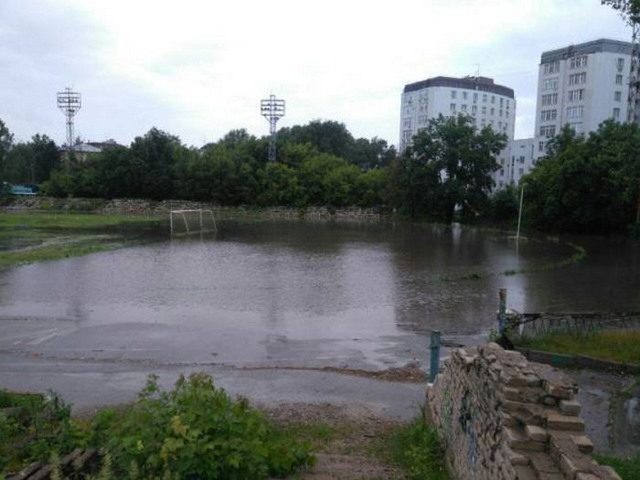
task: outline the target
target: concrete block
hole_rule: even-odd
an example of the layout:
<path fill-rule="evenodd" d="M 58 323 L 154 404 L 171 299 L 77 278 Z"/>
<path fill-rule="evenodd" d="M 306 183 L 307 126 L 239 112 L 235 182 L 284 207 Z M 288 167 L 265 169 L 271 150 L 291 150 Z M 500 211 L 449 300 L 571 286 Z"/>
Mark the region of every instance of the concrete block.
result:
<path fill-rule="evenodd" d="M 536 442 L 547 442 L 549 436 L 547 430 L 539 426 L 531 425 L 527 425 L 525 428 L 525 434 L 532 440 Z"/>
<path fill-rule="evenodd" d="M 578 417 L 562 415 L 558 413 L 549 413 L 547 417 L 547 427 L 550 429 L 568 431 L 577 431 L 581 432 L 585 430 L 585 426 L 583 420 Z"/>
<path fill-rule="evenodd" d="M 581 404 L 574 400 L 560 400 L 559 407 L 560 411 L 563 415 L 574 416 L 579 416 L 581 409 Z"/>
<path fill-rule="evenodd" d="M 571 437 L 580 452 L 589 454 L 593 452 L 594 446 L 590 439 L 584 435 L 572 435 Z"/>

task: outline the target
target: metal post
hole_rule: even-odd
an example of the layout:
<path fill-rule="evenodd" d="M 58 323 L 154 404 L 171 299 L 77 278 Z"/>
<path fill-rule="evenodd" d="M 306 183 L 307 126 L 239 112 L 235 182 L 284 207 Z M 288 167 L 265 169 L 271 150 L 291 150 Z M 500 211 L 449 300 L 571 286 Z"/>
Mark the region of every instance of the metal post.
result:
<path fill-rule="evenodd" d="M 172 236 L 174 232 L 173 221 L 173 213 L 174 212 L 170 211 L 170 232 Z"/>
<path fill-rule="evenodd" d="M 501 337 L 504 332 L 506 321 L 507 297 L 507 289 L 501 288 L 499 291 L 499 301 L 498 324 L 498 332 Z"/>
<path fill-rule="evenodd" d="M 199 214 L 200 232 L 204 231 L 203 230 L 203 214 L 201 209 L 199 210 Z"/>
<path fill-rule="evenodd" d="M 430 338 L 430 381 L 432 384 L 435 380 L 439 371 L 440 355 L 441 335 L 441 331 L 432 331 Z"/>
<path fill-rule="evenodd" d="M 516 238 L 516 242 L 518 242 L 519 241 L 521 225 L 522 214 L 523 204 L 524 188 L 524 184 L 523 182 L 521 189 L 520 201 L 518 219 L 517 231 Z"/>

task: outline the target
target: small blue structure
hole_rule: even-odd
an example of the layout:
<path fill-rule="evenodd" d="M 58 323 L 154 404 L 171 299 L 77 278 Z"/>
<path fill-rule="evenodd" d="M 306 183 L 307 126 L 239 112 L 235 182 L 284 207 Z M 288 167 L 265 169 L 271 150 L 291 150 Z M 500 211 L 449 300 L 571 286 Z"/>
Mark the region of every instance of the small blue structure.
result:
<path fill-rule="evenodd" d="M 35 185 L 11 185 L 10 190 L 10 195 L 23 196 L 34 196 L 38 194 L 39 188 Z"/>

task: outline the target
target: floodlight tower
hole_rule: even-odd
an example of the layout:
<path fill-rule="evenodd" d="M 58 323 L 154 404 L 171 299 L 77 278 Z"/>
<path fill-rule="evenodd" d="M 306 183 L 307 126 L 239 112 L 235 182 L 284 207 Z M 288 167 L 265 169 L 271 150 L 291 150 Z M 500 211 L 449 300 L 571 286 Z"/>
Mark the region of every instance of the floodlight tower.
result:
<path fill-rule="evenodd" d="M 272 94 L 268 99 L 261 100 L 260 105 L 261 115 L 265 117 L 269 121 L 270 127 L 270 138 L 268 154 L 268 161 L 276 161 L 276 125 L 279 119 L 285 115 L 285 101 L 282 99 L 276 99 L 275 95 Z"/>
<path fill-rule="evenodd" d="M 63 91 L 57 92 L 57 105 L 66 116 L 67 136 L 67 143 L 68 151 L 73 151 L 74 131 L 74 117 L 75 115 L 81 107 L 81 94 L 78 92 L 74 92 L 71 88 L 67 87 Z"/>

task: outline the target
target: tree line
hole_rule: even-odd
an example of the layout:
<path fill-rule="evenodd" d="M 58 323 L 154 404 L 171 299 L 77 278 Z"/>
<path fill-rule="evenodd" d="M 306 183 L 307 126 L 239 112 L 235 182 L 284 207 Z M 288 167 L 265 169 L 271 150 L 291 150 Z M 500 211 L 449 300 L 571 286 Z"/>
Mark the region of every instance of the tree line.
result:
<path fill-rule="evenodd" d="M 478 131 L 469 116 L 435 118 L 414 137 L 411 147 L 399 154 L 382 139 L 355 138 L 341 122 L 312 120 L 309 124 L 280 129 L 277 138 L 278 162 L 267 162 L 268 137 L 257 138 L 242 130 L 233 130 L 217 141 L 198 148 L 186 146 L 178 137 L 154 128 L 136 138 L 128 147 L 115 146 L 91 155 L 84 161 L 64 156 L 52 140 L 44 135 L 35 135 L 29 142 L 17 143 L 0 120 L 0 182 L 40 184 L 47 195 L 112 198 L 186 199 L 211 202 L 222 205 L 283 206 L 374 207 L 411 218 L 450 223 L 455 220 L 509 224 L 517 219 L 519 187 L 513 185 L 494 192 L 492 174 L 499 167 L 495 157 L 505 148 L 507 138 L 488 127 Z M 547 153 L 522 180 L 525 190 L 523 221 L 533 229 L 560 232 L 605 233 L 637 228 L 640 211 L 640 130 L 637 124 L 621 124 L 609 121 L 587 136 L 577 135 L 567 126 L 550 142 Z"/>

